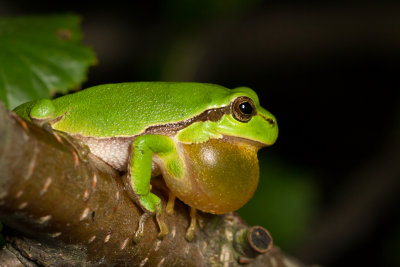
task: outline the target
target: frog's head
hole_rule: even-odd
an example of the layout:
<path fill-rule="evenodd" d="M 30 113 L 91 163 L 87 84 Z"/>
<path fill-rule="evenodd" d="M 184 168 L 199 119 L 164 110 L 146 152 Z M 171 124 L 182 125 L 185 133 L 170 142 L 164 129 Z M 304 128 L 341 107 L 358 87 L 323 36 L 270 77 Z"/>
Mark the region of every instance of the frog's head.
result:
<path fill-rule="evenodd" d="M 240 87 L 232 90 L 227 102 L 228 102 L 225 109 L 225 114 L 219 121 L 216 127 L 216 131 L 222 135 L 245 139 L 259 144 L 261 147 L 271 145 L 276 141 L 278 134 L 278 126 L 275 117 L 269 112 L 260 106 L 259 100 L 257 94 L 252 89 L 245 87 Z"/>
<path fill-rule="evenodd" d="M 183 152 L 184 161 L 186 165 L 184 175 L 178 179 L 169 177 L 168 171 L 164 170 L 164 179 L 172 192 L 183 201 L 192 207 L 210 213 L 220 214 L 236 210 L 243 206 L 253 195 L 257 187 L 259 176 L 259 170 L 257 152 L 261 147 L 273 144 L 276 140 L 278 133 L 277 123 L 273 115 L 260 106 L 258 98 L 255 92 L 249 88 L 241 87 L 230 91 L 229 95 L 225 95 L 224 99 L 195 118 L 196 122 L 187 127 L 178 134 L 177 138 L 182 144 L 179 151 Z"/>
<path fill-rule="evenodd" d="M 179 132 L 176 137 L 182 143 L 201 143 L 211 139 L 219 139 L 223 137 L 236 138 L 236 142 L 241 141 L 249 142 L 258 148 L 265 146 L 271 145 L 276 141 L 278 134 L 278 129 L 275 117 L 261 106 L 257 95 L 252 89 L 245 87 L 241 87 L 231 90 L 224 91 L 224 96 L 214 100 L 211 95 L 209 100 L 210 104 L 202 113 L 192 118 L 189 125 Z"/>

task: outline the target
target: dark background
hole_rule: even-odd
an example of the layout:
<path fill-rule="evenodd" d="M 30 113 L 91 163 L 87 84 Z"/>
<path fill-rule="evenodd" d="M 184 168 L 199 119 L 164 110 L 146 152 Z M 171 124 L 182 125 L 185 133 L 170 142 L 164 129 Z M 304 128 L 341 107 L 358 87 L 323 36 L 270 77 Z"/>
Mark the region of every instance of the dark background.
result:
<path fill-rule="evenodd" d="M 263 106 L 277 117 L 281 135 L 274 147 L 263 149 L 260 154 L 261 176 L 259 188 L 253 200 L 239 211 L 250 224 L 259 224 L 269 229 L 277 245 L 307 263 L 317 263 L 329 266 L 400 266 L 400 215 L 400 113 L 399 76 L 400 36 L 400 3 L 359 1 L 319 1 L 201 0 L 139 1 L 130 3 L 115 1 L 104 3 L 73 1 L 45 2 L 0 0 L 0 16 L 73 12 L 81 15 L 85 43 L 93 47 L 100 63 L 90 69 L 88 80 L 83 87 L 102 83 L 153 80 L 210 82 L 230 87 L 249 86 L 258 92 Z"/>

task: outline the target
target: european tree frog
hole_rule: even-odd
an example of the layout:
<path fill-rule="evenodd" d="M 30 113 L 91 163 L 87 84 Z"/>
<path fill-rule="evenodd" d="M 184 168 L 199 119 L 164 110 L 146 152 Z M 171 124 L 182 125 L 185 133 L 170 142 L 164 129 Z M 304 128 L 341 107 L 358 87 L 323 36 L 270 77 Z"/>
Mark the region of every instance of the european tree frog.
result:
<path fill-rule="evenodd" d="M 211 84 L 159 82 L 138 82 L 134 83 L 106 84 L 97 86 L 52 100 L 44 99 L 26 103 L 16 108 L 15 112 L 25 119 L 41 125 L 50 124 L 53 129 L 67 133 L 87 144 L 92 153 L 116 169 L 127 172 L 125 180 L 131 198 L 144 210 L 134 239 L 139 240 L 144 233 L 144 226 L 146 219 L 155 214 L 160 230 L 159 236 L 163 238 L 168 232 L 168 228 L 162 219 L 163 210 L 160 199 L 151 192 L 150 178 L 160 173 L 170 191 L 170 199 L 166 210 L 173 213 L 173 201 L 176 196 L 192 208 L 191 215 L 192 219 L 186 238 L 192 239 L 195 227 L 195 213 L 196 209 L 209 213 L 221 214 L 236 210 L 245 204 L 252 196 L 258 184 L 259 174 L 257 152 L 261 147 L 273 144 L 278 136 L 278 127 L 273 115 L 260 106 L 258 97 L 254 91 L 246 87 L 241 87 L 231 90 L 221 86 Z"/>

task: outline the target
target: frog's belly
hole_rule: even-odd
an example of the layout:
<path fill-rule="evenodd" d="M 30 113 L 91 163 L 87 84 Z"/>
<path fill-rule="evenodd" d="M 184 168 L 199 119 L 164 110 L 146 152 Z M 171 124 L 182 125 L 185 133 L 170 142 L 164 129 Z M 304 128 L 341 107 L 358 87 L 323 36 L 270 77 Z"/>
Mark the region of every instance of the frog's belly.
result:
<path fill-rule="evenodd" d="M 90 152 L 114 168 L 120 171 L 126 171 L 129 164 L 128 160 L 130 155 L 131 148 L 130 147 L 134 137 L 125 137 L 103 138 L 96 138 L 77 136 L 73 136 L 76 138 L 83 141 L 89 148 Z M 152 177 L 156 176 L 160 174 L 160 168 L 155 162 L 156 157 L 153 154 L 152 169 Z"/>
<path fill-rule="evenodd" d="M 122 137 L 118 138 L 101 138 L 81 137 L 77 137 L 86 143 L 92 153 L 110 165 L 114 168 L 120 171 L 125 171 L 127 167 L 128 163 L 129 154 L 130 148 L 133 138 L 126 138 Z"/>

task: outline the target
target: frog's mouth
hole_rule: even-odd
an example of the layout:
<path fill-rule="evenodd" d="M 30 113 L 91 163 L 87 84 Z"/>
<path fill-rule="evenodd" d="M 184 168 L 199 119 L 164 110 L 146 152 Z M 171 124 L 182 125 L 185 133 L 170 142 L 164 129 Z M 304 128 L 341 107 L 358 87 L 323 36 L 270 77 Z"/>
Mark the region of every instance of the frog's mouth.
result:
<path fill-rule="evenodd" d="M 223 135 L 222 139 L 228 142 L 241 143 L 245 145 L 253 147 L 258 150 L 264 147 L 272 145 L 273 144 L 267 144 L 254 140 L 244 138 L 235 136 Z"/>

